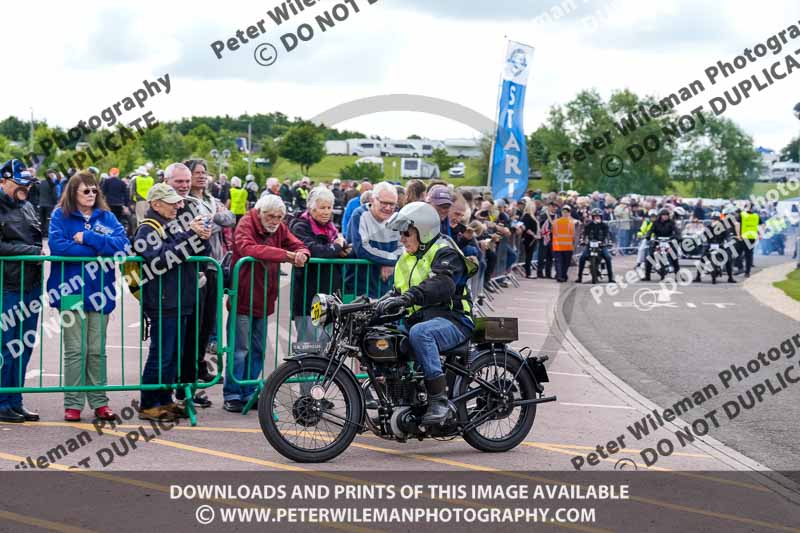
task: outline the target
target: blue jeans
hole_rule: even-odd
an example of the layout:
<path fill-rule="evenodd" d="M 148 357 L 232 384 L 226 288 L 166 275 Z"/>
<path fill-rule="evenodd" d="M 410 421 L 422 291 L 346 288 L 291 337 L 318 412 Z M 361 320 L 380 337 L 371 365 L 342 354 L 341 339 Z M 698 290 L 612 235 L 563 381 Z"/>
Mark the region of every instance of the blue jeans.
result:
<path fill-rule="evenodd" d="M 264 366 L 265 346 L 267 341 L 266 336 L 266 319 L 252 318 L 252 330 L 249 316 L 231 312 L 228 319 L 228 331 L 230 331 L 231 321 L 235 315 L 235 339 L 233 368 L 229 368 L 224 380 L 223 397 L 225 401 L 239 400 L 245 402 L 249 401 L 256 389 L 256 385 L 246 384 L 241 384 L 236 381 L 255 380 L 260 377 Z"/>
<path fill-rule="evenodd" d="M 22 306 L 30 310 L 30 303 L 42 294 L 42 286 L 37 286 L 22 293 L 18 291 L 2 291 L 2 307 L 3 315 L 12 319 L 13 325 L 0 333 L 0 353 L 2 357 L 0 361 L 0 387 L 7 388 L 24 386 L 26 372 L 36 338 L 36 331 L 38 322 L 39 312 L 30 312 L 30 316 L 25 317 L 24 312 L 22 322 L 12 309 L 19 304 L 22 295 L 22 304 L 19 308 L 22 313 Z M 6 393 L 0 395 L 0 408 L 18 408 L 22 406 L 22 393 Z M 0 322 L 4 324 L 9 322 Z"/>
<path fill-rule="evenodd" d="M 150 346 L 142 377 L 142 384 L 174 384 L 177 377 L 177 358 L 179 353 L 183 353 L 183 345 L 185 341 L 187 317 L 167 316 L 160 319 L 156 317 L 151 317 L 150 336 Z M 172 390 L 153 390 L 141 392 L 141 409 L 147 409 L 159 406 L 165 406 L 173 403 Z M 178 344 L 178 331 L 181 331 L 180 346 Z M 159 356 L 159 345 L 161 352 Z"/>
<path fill-rule="evenodd" d="M 600 250 L 601 256 L 605 262 L 607 269 L 607 273 L 609 280 L 613 278 L 612 259 L 610 254 L 607 248 L 603 248 Z M 578 272 L 578 276 L 580 279 L 583 275 L 585 264 L 589 257 L 590 249 L 587 245 L 584 249 L 579 259 Z"/>
<path fill-rule="evenodd" d="M 458 326 L 449 320 L 441 317 L 437 317 L 430 320 L 416 324 L 409 329 L 409 338 L 416 360 L 422 367 L 426 379 L 431 380 L 443 375 L 440 353 L 452 349 L 466 341 L 467 337 Z"/>

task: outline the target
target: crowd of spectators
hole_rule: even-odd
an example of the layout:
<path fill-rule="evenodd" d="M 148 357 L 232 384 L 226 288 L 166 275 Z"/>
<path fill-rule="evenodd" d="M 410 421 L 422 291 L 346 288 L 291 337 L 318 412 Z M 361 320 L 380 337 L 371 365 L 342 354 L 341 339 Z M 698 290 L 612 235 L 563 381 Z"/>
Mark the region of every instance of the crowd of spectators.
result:
<path fill-rule="evenodd" d="M 294 182 L 270 177 L 261 190 L 252 176 L 212 179 L 206 161 L 195 159 L 171 164 L 153 176 L 142 170 L 122 178 L 116 167 L 103 174 L 92 168 L 65 177 L 50 169 L 39 180 L 16 160 L 4 166 L 0 193 L 0 256 L 43 255 L 45 236 L 51 256 L 83 258 L 111 258 L 119 254 L 140 256 L 142 280 L 138 294 L 150 341 L 140 380 L 143 385 L 211 382 L 217 377 L 207 354 L 217 352 L 218 278 L 231 276 L 230 266 L 240 262 L 236 293 L 226 299 L 227 331 L 235 333 L 233 364 L 224 375 L 224 410 L 239 413 L 258 391 L 253 381 L 262 375 L 268 347 L 267 318 L 275 313 L 284 263 L 292 267 L 291 315 L 298 341 L 324 341 L 325 331 L 312 326 L 308 311 L 314 293 L 342 291 L 380 297 L 392 286 L 395 265 L 403 250 L 398 233 L 384 225 L 406 203 L 422 201 L 433 206 L 441 219 L 441 229 L 479 269 L 470 290 L 476 304 L 506 285 L 507 274 L 521 265 L 526 277 L 566 281 L 573 254 L 593 218 L 611 227 L 598 234 L 615 243 L 617 253 L 636 253 L 653 210 L 668 209 L 673 217 L 701 227 L 710 214 L 701 201 L 689 206 L 676 196 L 656 198 L 631 195 L 616 199 L 611 194 L 545 193 L 531 189 L 519 200 L 492 197 L 484 188 L 456 188 L 441 181 L 410 180 L 404 185 L 333 180 L 315 184 L 307 177 Z M 99 419 L 114 419 L 103 388 L 106 383 L 106 358 L 102 343 L 119 295 L 107 289 L 116 283 L 114 267 L 98 278 L 86 279 L 87 262 L 51 262 L 47 286 L 50 306 L 59 310 L 64 334 L 64 386 L 97 386 L 92 392 L 68 392 L 64 397 L 65 420 L 78 421 L 86 402 Z M 4 260 L 3 313 L 41 296 L 42 263 Z M 13 339 L 36 328 L 40 314 L 31 312 L 17 327 L 3 329 L 2 387 L 18 387 L 32 353 L 28 346 L 18 358 L 7 348 Z M 143 390 L 139 415 L 145 419 L 170 419 L 187 416 L 185 389 Z M 23 407 L 20 394 L 0 394 L 0 421 L 37 420 L 39 416 Z M 363 259 L 361 266 L 308 263 L 310 259 Z M 212 403 L 201 394 L 191 399 L 196 406 L 209 407 Z M 62 288 L 69 277 L 79 281 Z M 157 273 L 148 280 L 145 272 Z"/>

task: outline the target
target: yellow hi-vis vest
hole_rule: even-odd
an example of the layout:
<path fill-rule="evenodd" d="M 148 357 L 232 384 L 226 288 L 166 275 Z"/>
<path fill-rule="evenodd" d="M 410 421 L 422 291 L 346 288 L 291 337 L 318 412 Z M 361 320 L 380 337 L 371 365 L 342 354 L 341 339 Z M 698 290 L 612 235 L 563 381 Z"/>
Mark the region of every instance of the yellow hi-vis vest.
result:
<path fill-rule="evenodd" d="M 760 221 L 759 214 L 743 212 L 741 215 L 741 234 L 742 238 L 753 240 L 758 240 L 758 229 Z"/>
<path fill-rule="evenodd" d="M 303 187 L 300 187 L 299 190 L 299 194 L 301 198 L 305 201 L 307 201 L 309 195 L 309 191 Z"/>
<path fill-rule="evenodd" d="M 149 176 L 137 176 L 135 179 L 135 187 L 136 193 L 140 198 L 136 201 L 146 200 L 149 190 L 153 187 L 154 183 L 154 179 Z"/>
<path fill-rule="evenodd" d="M 468 278 L 475 274 L 478 268 L 474 263 L 466 259 L 456 244 L 449 238 L 441 235 L 438 240 L 428 248 L 421 258 L 405 252 L 398 261 L 395 268 L 394 279 L 395 288 L 399 290 L 401 294 L 420 284 L 430 276 L 432 264 L 437 252 L 445 247 L 449 247 L 457 251 L 466 265 Z M 461 312 L 471 319 L 471 308 L 468 296 L 468 290 L 465 284 L 460 298 L 456 297 L 448 304 L 451 310 Z M 410 316 L 423 308 L 419 306 L 411 306 L 406 314 Z"/>
<path fill-rule="evenodd" d="M 653 222 L 648 219 L 645 219 L 642 224 L 640 229 L 638 233 L 638 237 L 641 239 L 645 237 L 645 236 L 652 226 Z"/>
<path fill-rule="evenodd" d="M 246 210 L 247 192 L 245 189 L 235 188 L 230 188 L 231 208 L 231 212 L 235 215 L 242 215 L 246 214 Z"/>

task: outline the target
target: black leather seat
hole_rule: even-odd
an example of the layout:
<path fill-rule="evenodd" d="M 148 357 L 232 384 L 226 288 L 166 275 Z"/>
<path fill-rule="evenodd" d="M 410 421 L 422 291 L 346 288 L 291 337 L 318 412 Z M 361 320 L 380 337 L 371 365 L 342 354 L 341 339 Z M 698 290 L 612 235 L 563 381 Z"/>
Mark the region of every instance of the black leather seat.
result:
<path fill-rule="evenodd" d="M 467 361 L 470 352 L 471 344 L 470 339 L 449 350 L 442 352 L 441 356 L 446 358 L 448 360 L 454 359 L 461 362 Z"/>

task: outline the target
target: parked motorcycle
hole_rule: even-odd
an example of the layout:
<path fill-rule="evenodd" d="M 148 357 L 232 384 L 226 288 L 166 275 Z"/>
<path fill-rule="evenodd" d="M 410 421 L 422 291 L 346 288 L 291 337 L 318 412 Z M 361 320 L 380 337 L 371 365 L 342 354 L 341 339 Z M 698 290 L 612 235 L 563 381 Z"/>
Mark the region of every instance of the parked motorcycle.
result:
<path fill-rule="evenodd" d="M 442 424 L 424 426 L 422 417 L 427 408 L 427 396 L 422 369 L 415 363 L 407 334 L 393 324 L 403 316 L 376 316 L 375 308 L 378 301 L 363 296 L 346 305 L 337 296 L 319 294 L 312 299 L 311 317 L 315 327 L 331 326 L 330 341 L 324 346 L 308 345 L 297 351 L 268 377 L 259 398 L 259 419 L 264 436 L 278 452 L 293 461 L 311 463 L 331 460 L 346 450 L 357 434 L 370 431 L 384 439 L 405 442 L 410 438 L 447 440 L 460 437 L 476 449 L 488 452 L 505 452 L 517 446 L 530 433 L 538 404 L 555 401 L 556 396 L 545 396 L 542 384 L 549 381 L 544 363 L 548 358 L 532 356 L 529 347 L 516 351 L 507 345 L 518 339 L 516 318 L 477 318 L 473 339 L 442 354 L 444 371 L 447 377 L 451 414 Z M 347 363 L 348 359 L 357 361 L 367 378 L 360 382 Z"/>

